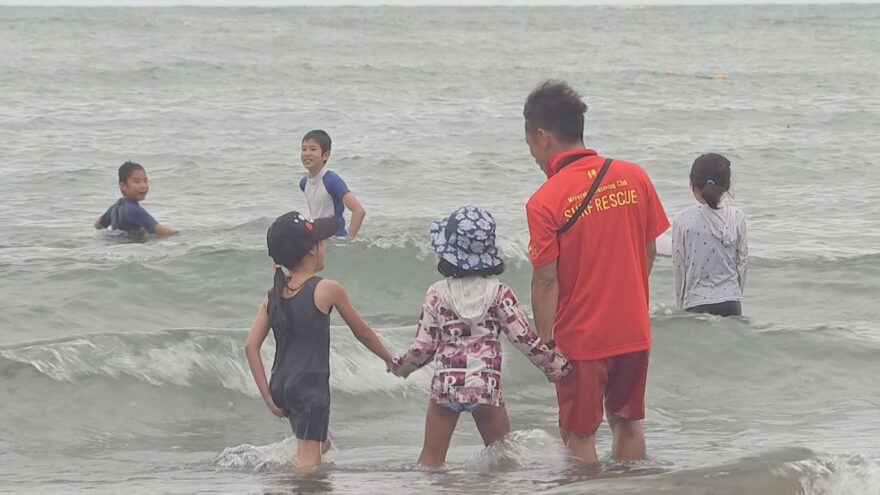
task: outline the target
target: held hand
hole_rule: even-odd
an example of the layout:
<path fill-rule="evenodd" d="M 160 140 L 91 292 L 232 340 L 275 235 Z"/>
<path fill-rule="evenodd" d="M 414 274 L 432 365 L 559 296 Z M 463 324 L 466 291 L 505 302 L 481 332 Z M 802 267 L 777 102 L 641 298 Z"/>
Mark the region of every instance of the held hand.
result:
<path fill-rule="evenodd" d="M 552 371 L 554 372 L 551 372 L 545 373 L 545 376 L 550 383 L 557 383 L 562 380 L 565 376 L 565 373 Z"/>
<path fill-rule="evenodd" d="M 387 361 L 386 362 L 386 371 L 391 374 L 395 376 L 399 376 L 398 373 L 399 365 L 393 360 L 389 360 Z"/>
<path fill-rule="evenodd" d="M 395 359 L 386 361 L 386 371 L 391 374 L 395 376 L 400 377 L 399 373 L 399 369 L 400 365 Z"/>

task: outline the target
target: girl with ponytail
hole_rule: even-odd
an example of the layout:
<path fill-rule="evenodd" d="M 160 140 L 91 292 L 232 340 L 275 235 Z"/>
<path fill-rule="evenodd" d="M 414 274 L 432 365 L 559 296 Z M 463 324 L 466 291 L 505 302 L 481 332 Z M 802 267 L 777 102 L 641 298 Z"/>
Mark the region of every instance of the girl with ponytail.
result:
<path fill-rule="evenodd" d="M 701 156 L 694 161 L 690 174 L 690 185 L 697 204 L 687 208 L 676 217 L 673 223 L 673 257 L 675 290 L 679 307 L 690 312 L 707 313 L 723 316 L 742 315 L 741 305 L 746 277 L 748 252 L 745 215 L 740 209 L 723 203 L 723 198 L 731 188 L 731 165 L 729 160 L 722 155 L 710 153 Z"/>
<path fill-rule="evenodd" d="M 371 328 L 366 324 L 350 302 L 344 288 L 337 282 L 316 276 L 324 267 L 324 240 L 334 235 L 338 229 L 336 218 L 322 218 L 312 222 L 298 212 L 290 212 L 276 219 L 267 233 L 268 252 L 275 264 L 274 283 L 260 307 L 246 341 L 245 349 L 250 369 L 264 402 L 274 415 L 287 418 L 297 439 L 297 449 L 293 460 L 294 470 L 301 472 L 313 469 L 322 462 L 322 456 L 329 447 L 328 435 L 330 407 L 329 365 L 330 343 L 330 313 L 335 307 L 357 339 L 386 363 L 386 371 L 392 367 L 392 356 Z M 267 381 L 260 350 L 270 328 L 274 334 L 276 349 L 271 378 Z"/>

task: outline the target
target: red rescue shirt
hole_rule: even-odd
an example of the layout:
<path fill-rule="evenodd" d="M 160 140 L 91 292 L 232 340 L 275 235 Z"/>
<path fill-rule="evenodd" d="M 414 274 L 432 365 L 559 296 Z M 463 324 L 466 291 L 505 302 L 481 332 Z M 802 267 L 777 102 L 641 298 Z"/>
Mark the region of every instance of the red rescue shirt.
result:
<path fill-rule="evenodd" d="M 560 235 L 556 233 L 578 209 L 605 159 L 592 150 L 571 150 L 552 157 L 548 179 L 532 196 L 526 206 L 530 237 L 529 254 L 534 267 L 540 267 L 557 260 L 559 294 L 554 326 L 554 338 L 563 354 L 574 360 L 594 360 L 649 349 L 651 344 L 646 243 L 654 240 L 669 227 L 669 221 L 649 177 L 639 165 L 621 160 L 614 160 L 588 207 L 571 229 Z M 589 155 L 558 170 L 561 162 L 576 153 Z"/>

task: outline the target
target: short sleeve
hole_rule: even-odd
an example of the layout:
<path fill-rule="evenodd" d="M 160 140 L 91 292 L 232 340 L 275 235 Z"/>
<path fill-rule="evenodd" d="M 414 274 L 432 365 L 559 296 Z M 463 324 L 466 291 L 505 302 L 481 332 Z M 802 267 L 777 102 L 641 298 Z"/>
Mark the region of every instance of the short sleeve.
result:
<path fill-rule="evenodd" d="M 557 229 L 552 212 L 548 207 L 533 196 L 526 205 L 527 219 L 530 237 L 528 250 L 531 263 L 536 267 L 544 266 L 558 258 L 559 252 Z"/>
<path fill-rule="evenodd" d="M 130 204 L 127 213 L 128 219 L 141 227 L 146 231 L 152 233 L 158 223 L 144 208 L 139 205 Z"/>
<path fill-rule="evenodd" d="M 342 198 L 349 192 L 350 192 L 347 185 L 339 175 L 329 170 L 324 176 L 323 181 L 328 194 L 332 197 L 334 201 L 342 201 Z"/>
<path fill-rule="evenodd" d="M 110 226 L 112 222 L 111 215 L 112 207 L 111 207 L 100 217 L 99 222 L 102 228 L 106 228 Z"/>
<path fill-rule="evenodd" d="M 670 223 L 654 186 L 645 172 L 644 179 L 646 214 L 646 242 L 654 240 L 669 228 Z"/>

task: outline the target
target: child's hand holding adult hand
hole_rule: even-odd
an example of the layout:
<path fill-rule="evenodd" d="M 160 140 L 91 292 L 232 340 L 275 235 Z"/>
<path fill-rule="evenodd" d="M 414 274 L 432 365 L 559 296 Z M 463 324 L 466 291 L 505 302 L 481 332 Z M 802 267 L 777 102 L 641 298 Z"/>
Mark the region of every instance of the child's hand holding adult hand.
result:
<path fill-rule="evenodd" d="M 572 369 L 572 364 L 570 360 L 557 352 L 555 358 L 556 359 L 561 360 L 562 364 L 558 369 L 554 368 L 549 369 L 544 373 L 550 383 L 558 383 L 570 373 Z"/>
<path fill-rule="evenodd" d="M 546 372 L 545 376 L 550 383 L 557 383 L 565 377 L 565 373 L 556 371 Z"/>

